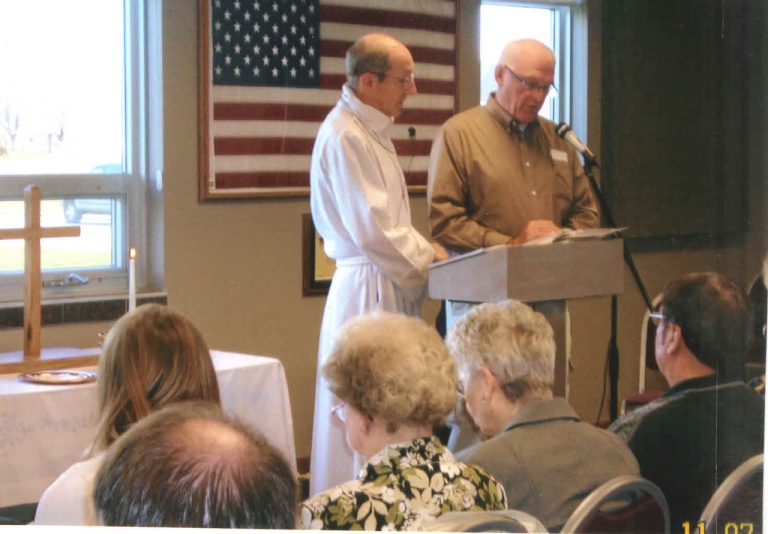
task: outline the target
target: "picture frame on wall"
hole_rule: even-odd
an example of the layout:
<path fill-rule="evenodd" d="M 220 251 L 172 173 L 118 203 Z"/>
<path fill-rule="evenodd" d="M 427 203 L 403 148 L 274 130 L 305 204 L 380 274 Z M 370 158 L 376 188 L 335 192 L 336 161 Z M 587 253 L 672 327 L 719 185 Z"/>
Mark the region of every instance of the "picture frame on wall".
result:
<path fill-rule="evenodd" d="M 302 215 L 302 250 L 303 272 L 303 296 L 325 295 L 328 293 L 335 268 L 335 262 L 325 255 L 321 237 L 314 227 L 311 214 L 306 213 Z"/>

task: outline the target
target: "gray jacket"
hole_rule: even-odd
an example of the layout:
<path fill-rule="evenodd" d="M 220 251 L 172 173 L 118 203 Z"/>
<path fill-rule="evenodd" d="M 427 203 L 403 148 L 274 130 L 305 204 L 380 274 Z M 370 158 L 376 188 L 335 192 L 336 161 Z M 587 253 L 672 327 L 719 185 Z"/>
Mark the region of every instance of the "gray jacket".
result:
<path fill-rule="evenodd" d="M 581 421 L 571 406 L 562 398 L 527 402 L 510 421 L 503 432 L 456 455 L 464 463 L 480 465 L 498 479 L 506 489 L 509 509 L 521 510 L 537 518 L 552 532 L 559 530 L 582 499 L 601 484 L 617 476 L 628 474 L 639 474 L 638 463 L 627 445 L 612 433 Z"/>

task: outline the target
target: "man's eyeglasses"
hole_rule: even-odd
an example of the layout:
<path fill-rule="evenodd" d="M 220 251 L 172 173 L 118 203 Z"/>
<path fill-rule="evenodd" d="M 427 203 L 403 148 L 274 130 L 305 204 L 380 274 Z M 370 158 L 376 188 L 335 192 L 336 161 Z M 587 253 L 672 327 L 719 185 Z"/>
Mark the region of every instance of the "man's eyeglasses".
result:
<path fill-rule="evenodd" d="M 663 313 L 661 312 L 650 312 L 649 314 L 649 318 L 655 326 L 659 326 L 662 320 L 666 319 Z"/>
<path fill-rule="evenodd" d="M 339 402 L 331 407 L 331 412 L 340 422 L 344 423 L 346 419 L 346 403 L 342 402 Z"/>
<path fill-rule="evenodd" d="M 410 86 L 411 84 L 415 84 L 415 74 L 411 73 L 409 76 L 400 77 L 390 74 L 383 72 L 372 72 L 372 74 L 375 74 L 382 78 L 389 77 L 394 79 L 399 82 L 403 86 Z"/>
<path fill-rule="evenodd" d="M 557 93 L 557 88 L 554 83 L 546 84 L 540 84 L 532 80 L 524 78 L 515 72 L 509 67 L 505 65 L 505 67 L 512 75 L 523 87 L 524 89 L 536 92 L 540 92 L 547 95 L 551 92 Z"/>

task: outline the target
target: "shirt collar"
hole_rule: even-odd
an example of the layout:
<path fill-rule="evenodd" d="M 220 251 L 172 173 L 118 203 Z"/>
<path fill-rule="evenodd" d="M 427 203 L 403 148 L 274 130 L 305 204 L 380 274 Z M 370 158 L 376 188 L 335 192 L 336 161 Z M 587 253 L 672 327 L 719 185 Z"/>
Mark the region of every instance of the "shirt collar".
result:
<path fill-rule="evenodd" d="M 356 95 L 352 89 L 346 83 L 342 88 L 342 94 L 341 99 L 350 111 L 372 130 L 379 134 L 383 134 L 392 123 L 394 119 L 370 105 L 363 103 Z"/>
<path fill-rule="evenodd" d="M 718 385 L 716 374 L 714 374 L 684 380 L 678 383 L 666 391 L 663 396 L 666 397 L 671 396 L 684 391 L 692 389 L 697 389 L 710 387 Z"/>
<path fill-rule="evenodd" d="M 539 124 L 538 118 L 531 122 L 526 124 L 521 123 L 512 117 L 497 101 L 495 97 L 496 93 L 492 92 L 488 98 L 485 106 L 496 120 L 508 131 L 523 137 L 530 135 L 538 128 Z"/>
<path fill-rule="evenodd" d="M 504 430 L 507 431 L 517 427 L 554 420 L 567 420 L 580 421 L 580 419 L 574 410 L 566 400 L 562 398 L 554 398 L 550 399 L 543 399 L 526 402 L 510 420 Z"/>
<path fill-rule="evenodd" d="M 435 436 L 416 439 L 412 441 L 393 444 L 389 445 L 370 458 L 359 474 L 361 479 L 374 479 L 386 473 L 398 472 L 411 467 L 431 463 L 439 463 L 454 462 L 453 456 L 450 451 L 442 445 Z"/>

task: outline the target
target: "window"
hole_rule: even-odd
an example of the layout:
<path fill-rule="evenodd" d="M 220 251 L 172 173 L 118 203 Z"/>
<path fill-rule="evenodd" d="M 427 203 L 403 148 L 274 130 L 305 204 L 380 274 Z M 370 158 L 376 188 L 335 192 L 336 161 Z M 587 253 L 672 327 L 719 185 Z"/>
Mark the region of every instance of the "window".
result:
<path fill-rule="evenodd" d="M 43 226 L 81 225 L 80 238 L 51 238 L 42 240 L 43 298 L 126 293 L 128 250 L 132 246 L 145 251 L 145 197 L 150 186 L 161 187 L 148 178 L 160 175 L 161 149 L 159 50 L 160 0 L 4 0 L 0 5 L 0 220 L 0 228 L 15 228 L 24 226 L 23 189 L 28 184 L 38 185 L 42 191 L 41 222 Z M 24 259 L 23 240 L 0 240 L 0 301 L 20 301 Z M 139 286 L 143 285 L 142 269 L 138 268 Z"/>
<path fill-rule="evenodd" d="M 497 86 L 494 76 L 494 69 L 497 64 L 501 50 L 509 41 L 521 38 L 533 38 L 546 44 L 554 51 L 557 58 L 557 65 L 554 82 L 558 90 L 556 94 L 547 98 L 540 113 L 554 122 L 571 121 L 571 91 L 572 83 L 570 76 L 572 55 L 571 50 L 571 22 L 573 6 L 577 5 L 578 1 L 540 2 L 530 0 L 526 2 L 482 1 L 480 8 L 480 66 L 481 70 L 480 101 L 484 103 Z"/>

